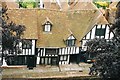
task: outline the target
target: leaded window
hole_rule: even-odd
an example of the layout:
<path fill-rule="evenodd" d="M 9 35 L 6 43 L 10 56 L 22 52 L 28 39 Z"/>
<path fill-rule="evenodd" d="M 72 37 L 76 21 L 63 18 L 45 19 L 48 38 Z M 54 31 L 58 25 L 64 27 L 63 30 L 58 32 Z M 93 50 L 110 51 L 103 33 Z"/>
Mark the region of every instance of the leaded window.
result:
<path fill-rule="evenodd" d="M 47 55 L 56 55 L 57 53 L 57 49 L 47 49 L 45 50 L 46 54 Z"/>
<path fill-rule="evenodd" d="M 32 40 L 24 40 L 22 44 L 22 48 L 25 49 L 31 49 L 32 47 Z"/>
<path fill-rule="evenodd" d="M 48 22 L 47 22 L 44 27 L 44 31 L 46 32 L 50 32 L 51 30 L 51 24 Z"/>
<path fill-rule="evenodd" d="M 105 36 L 105 28 L 97 28 L 95 34 L 95 36 Z"/>
<path fill-rule="evenodd" d="M 66 40 L 67 47 L 68 46 L 75 46 L 75 39 L 68 39 L 70 40 Z"/>

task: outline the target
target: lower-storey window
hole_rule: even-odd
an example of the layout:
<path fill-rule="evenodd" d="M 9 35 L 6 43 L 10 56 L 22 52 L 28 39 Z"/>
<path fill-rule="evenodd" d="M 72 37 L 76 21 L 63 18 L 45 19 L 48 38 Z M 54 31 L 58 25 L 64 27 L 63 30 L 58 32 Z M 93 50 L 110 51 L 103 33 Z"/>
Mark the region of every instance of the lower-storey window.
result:
<path fill-rule="evenodd" d="M 46 49 L 45 51 L 46 55 L 57 55 L 58 51 L 57 50 L 59 49 Z"/>
<path fill-rule="evenodd" d="M 49 65 L 58 65 L 58 57 L 41 57 L 40 60 L 40 64 Z"/>
<path fill-rule="evenodd" d="M 67 56 L 65 55 L 61 56 L 60 57 L 60 61 L 67 61 Z"/>
<path fill-rule="evenodd" d="M 95 36 L 105 36 L 105 28 L 98 28 L 97 30 L 96 28 Z"/>
<path fill-rule="evenodd" d="M 32 47 L 32 40 L 24 40 L 22 44 L 22 48 L 25 49 L 31 49 Z"/>

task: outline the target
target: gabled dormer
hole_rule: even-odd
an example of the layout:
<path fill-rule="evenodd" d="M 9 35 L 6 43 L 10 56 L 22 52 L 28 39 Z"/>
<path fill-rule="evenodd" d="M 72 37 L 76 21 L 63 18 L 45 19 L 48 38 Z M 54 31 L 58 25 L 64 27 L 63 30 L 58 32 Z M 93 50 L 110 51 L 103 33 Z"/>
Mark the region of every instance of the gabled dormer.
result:
<path fill-rule="evenodd" d="M 51 32 L 53 23 L 52 23 L 48 17 L 46 17 L 46 19 L 44 23 L 42 25 L 43 27 L 43 31 L 46 32 Z"/>
<path fill-rule="evenodd" d="M 72 33 L 66 40 L 66 42 L 65 40 L 66 46 L 75 46 L 76 39 Z"/>

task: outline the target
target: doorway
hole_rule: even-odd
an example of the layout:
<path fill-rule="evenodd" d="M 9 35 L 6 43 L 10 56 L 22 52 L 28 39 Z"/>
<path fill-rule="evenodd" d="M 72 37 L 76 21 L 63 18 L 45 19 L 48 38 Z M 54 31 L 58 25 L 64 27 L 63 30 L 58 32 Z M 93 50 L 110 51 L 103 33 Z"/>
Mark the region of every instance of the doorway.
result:
<path fill-rule="evenodd" d="M 72 54 L 71 56 L 70 54 L 70 59 L 69 63 L 74 63 L 78 64 L 79 62 L 79 54 Z"/>

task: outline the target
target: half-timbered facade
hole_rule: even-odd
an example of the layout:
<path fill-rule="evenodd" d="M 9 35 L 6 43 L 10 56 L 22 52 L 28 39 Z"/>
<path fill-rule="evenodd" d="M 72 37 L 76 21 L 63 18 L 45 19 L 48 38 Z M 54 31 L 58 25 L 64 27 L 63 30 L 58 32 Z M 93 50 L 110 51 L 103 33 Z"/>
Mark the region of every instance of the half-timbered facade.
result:
<path fill-rule="evenodd" d="M 109 9 L 103 11 L 106 11 L 108 13 L 102 13 L 98 18 L 100 19 L 98 21 L 89 32 L 85 35 L 81 41 L 82 49 L 84 51 L 88 50 L 87 49 L 87 46 L 85 46 L 85 43 L 90 40 L 96 38 L 103 38 L 107 40 L 111 40 L 114 36 L 114 32 L 111 32 L 110 29 L 111 25 L 108 23 L 114 23 L 116 10 L 117 8 L 116 9 L 118 3 L 119 5 L 119 2 L 118 2 L 112 2 L 109 7 Z M 101 16 L 104 15 L 105 15 L 105 17 Z"/>
<path fill-rule="evenodd" d="M 111 29 L 109 28 L 113 25 L 110 25 L 108 21 L 106 20 L 105 16 L 102 16 L 105 14 L 100 13 L 102 14 L 97 17 L 98 18 L 98 22 L 97 20 L 96 24 L 93 25 L 93 26 L 83 38 L 81 41 L 82 48 L 83 54 L 84 55 L 86 56 L 86 59 L 90 59 L 94 57 L 96 55 L 94 55 L 87 53 L 86 52 L 88 47 L 84 44 L 87 44 L 85 43 L 92 39 L 98 38 L 102 39 L 103 38 L 107 40 L 107 41 L 112 40 L 114 36 L 114 32 L 109 30 Z"/>
<path fill-rule="evenodd" d="M 20 43 L 19 47 L 22 49 L 22 54 L 19 54 L 17 60 L 18 60 L 17 64 L 27 64 L 27 58 L 31 57 L 29 56 L 35 57 L 36 64 L 54 65 L 67 64 L 74 63 L 78 63 L 81 49 L 81 46 L 80 41 L 84 36 L 92 27 L 91 25 L 94 25 L 96 22 L 95 18 L 101 13 L 97 10 L 90 10 L 72 11 L 66 12 L 50 10 L 32 9 L 10 9 L 12 10 L 8 10 L 9 15 L 11 20 L 15 22 L 17 24 L 22 24 L 26 26 L 26 31 L 25 31 L 23 36 L 21 37 L 24 39 L 29 41 L 27 42 L 31 42 L 32 43 L 28 45 L 24 43 Z M 81 20 L 84 18 L 86 20 Z M 13 16 L 14 14 L 15 16 L 15 17 Z"/>
<path fill-rule="evenodd" d="M 16 59 L 18 65 L 24 65 L 28 63 L 28 58 L 32 58 L 31 62 L 36 62 L 36 64 L 53 65 L 69 64 L 74 63 L 79 63 L 80 60 L 81 50 L 85 50 L 85 46 L 84 45 L 86 41 L 92 39 L 96 37 L 102 38 L 111 39 L 113 35 L 112 33 L 109 33 L 109 25 L 107 21 L 106 21 L 104 17 L 98 9 L 90 3 L 89 2 L 89 6 L 92 5 L 91 9 L 81 9 L 77 10 L 77 9 L 79 8 L 74 6 L 74 7 L 76 10 L 64 11 L 57 10 L 41 9 L 10 9 L 8 10 L 8 14 L 10 18 L 10 20 L 15 22 L 17 24 L 21 24 L 25 25 L 26 29 L 26 30 L 21 38 L 27 40 L 32 44 L 28 44 L 24 43 L 23 42 L 19 44 L 19 46 L 22 50 L 22 54 L 19 54 L 17 60 Z M 12 64 L 15 64 L 11 62 L 9 62 Z"/>
<path fill-rule="evenodd" d="M 111 40 L 112 39 L 114 35 L 113 32 L 110 31 L 110 25 L 108 24 L 100 24 L 98 25 L 94 25 L 94 26 L 84 37 L 81 42 L 82 46 L 82 48 L 85 52 L 87 50 L 87 46 L 85 46 L 85 43 L 90 40 L 96 38 L 103 38 L 107 40 Z"/>

